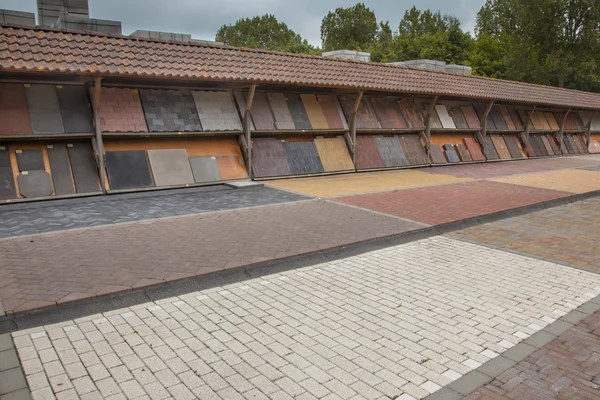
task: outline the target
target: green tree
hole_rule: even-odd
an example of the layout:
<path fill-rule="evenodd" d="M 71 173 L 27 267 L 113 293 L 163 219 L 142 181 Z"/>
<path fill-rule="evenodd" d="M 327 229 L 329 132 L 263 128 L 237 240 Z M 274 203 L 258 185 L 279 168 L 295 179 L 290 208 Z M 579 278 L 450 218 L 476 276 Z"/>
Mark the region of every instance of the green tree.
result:
<path fill-rule="evenodd" d="M 333 12 L 329 12 L 322 21 L 321 28 L 321 32 L 322 46 L 324 51 L 337 50 L 345 49 L 359 51 L 367 51 L 376 39 L 378 31 L 378 26 L 376 17 L 374 12 L 362 3 L 359 3 L 354 6 L 347 8 L 338 8 Z"/>
<path fill-rule="evenodd" d="M 484 76 L 496 78 L 506 78 L 506 48 L 499 38 L 488 34 L 480 34 L 477 38 L 470 53 L 467 64 L 471 66 L 474 74 Z"/>
<path fill-rule="evenodd" d="M 254 48 L 287 52 L 294 53 L 305 53 L 316 54 L 318 51 L 299 35 L 292 30 L 283 22 L 279 22 L 274 15 L 266 14 L 264 15 L 241 19 L 232 25 L 223 25 L 218 31 L 216 35 L 216 40 L 232 46 Z"/>
<path fill-rule="evenodd" d="M 394 46 L 394 41 L 395 39 L 394 34 L 388 22 L 380 22 L 375 41 L 371 45 L 368 50 L 371 54 L 371 60 L 375 62 L 392 62 L 396 61 L 396 56 Z"/>

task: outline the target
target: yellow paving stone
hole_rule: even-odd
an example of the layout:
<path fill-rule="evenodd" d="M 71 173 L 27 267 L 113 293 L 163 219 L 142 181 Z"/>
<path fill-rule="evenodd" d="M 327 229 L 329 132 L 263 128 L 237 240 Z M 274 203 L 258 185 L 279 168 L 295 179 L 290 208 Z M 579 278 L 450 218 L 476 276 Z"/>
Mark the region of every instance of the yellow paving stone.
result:
<path fill-rule="evenodd" d="M 575 193 L 582 193 L 600 190 L 600 172 L 572 169 L 574 170 L 563 170 L 512 176 L 494 179 L 494 181 L 511 184 L 535 187 L 560 191 Z"/>
<path fill-rule="evenodd" d="M 448 175 L 437 174 L 420 171 L 408 170 L 397 170 L 393 171 L 386 171 L 330 176 L 278 180 L 268 182 L 267 185 L 277 188 L 318 197 L 334 197 L 381 191 L 388 191 L 407 188 L 464 182 L 472 180 L 468 178 L 459 178 Z"/>

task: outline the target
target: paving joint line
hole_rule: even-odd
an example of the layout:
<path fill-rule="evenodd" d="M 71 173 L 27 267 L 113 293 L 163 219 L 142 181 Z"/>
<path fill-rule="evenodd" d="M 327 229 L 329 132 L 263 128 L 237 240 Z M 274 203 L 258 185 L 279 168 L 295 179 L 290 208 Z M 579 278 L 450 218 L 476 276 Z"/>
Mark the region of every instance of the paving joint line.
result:
<path fill-rule="evenodd" d="M 336 205 L 341 205 L 359 210 L 364 211 L 381 216 L 392 217 L 398 220 L 405 222 L 410 223 L 424 227 L 430 227 L 434 225 L 428 224 L 414 220 L 409 219 L 398 216 L 393 215 L 369 209 L 358 206 L 338 202 L 334 200 L 327 198 L 320 199 L 322 200 Z"/>
<path fill-rule="evenodd" d="M 553 340 L 558 338 L 565 332 L 578 325 L 581 321 L 600 310 L 600 296 L 597 296 L 568 313 L 504 352 L 423 399 L 421 400 L 458 400 L 462 399 L 481 387 L 489 383 L 531 355 L 544 347 Z"/>
<path fill-rule="evenodd" d="M 446 234 L 466 228 L 530 213 L 600 196 L 600 190 L 596 191 L 485 215 L 436 226 L 432 226 L 383 237 L 375 238 L 284 258 L 266 261 L 212 273 L 130 290 L 123 292 L 99 296 L 36 310 L 7 315 L 0 318 L 0 334 L 76 319 L 81 317 L 173 297 L 193 292 L 210 289 L 278 273 L 359 255 L 386 248 Z"/>

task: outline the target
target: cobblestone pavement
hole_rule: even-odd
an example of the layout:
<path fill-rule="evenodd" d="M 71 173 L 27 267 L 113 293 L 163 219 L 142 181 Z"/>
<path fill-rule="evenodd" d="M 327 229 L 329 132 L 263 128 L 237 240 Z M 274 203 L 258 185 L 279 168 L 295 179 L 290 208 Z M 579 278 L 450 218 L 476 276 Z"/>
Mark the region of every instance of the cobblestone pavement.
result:
<path fill-rule="evenodd" d="M 284 204 L 131 223 L 0 239 L 0 296 L 7 313 L 29 310 L 87 298 L 224 270 L 269 260 L 278 259 L 405 232 L 423 227 L 418 224 L 323 200 L 312 200 Z"/>
<path fill-rule="evenodd" d="M 598 246 L 598 240 L 600 233 L 600 199 L 591 199 L 584 201 L 578 202 L 496 222 L 478 226 L 455 232 L 451 235 L 458 238 L 522 253 L 528 255 L 559 261 L 571 265 L 585 268 L 590 271 L 600 273 L 600 252 Z"/>
<path fill-rule="evenodd" d="M 308 198 L 295 194 L 263 187 L 235 190 L 222 187 L 210 187 L 212 188 L 188 189 L 138 194 L 120 195 L 73 200 L 66 200 L 49 203 L 18 204 L 0 206 L 0 237 L 6 237 L 112 224 L 202 213 L 303 200 Z"/>
<path fill-rule="evenodd" d="M 571 328 L 550 343 L 498 377 L 489 384 L 480 388 L 468 396 L 465 400 L 501 400 L 524 399 L 596 399 L 600 398 L 600 355 L 598 351 L 600 347 L 600 311 L 583 320 L 579 325 Z"/>
<path fill-rule="evenodd" d="M 369 194 L 334 199 L 342 203 L 433 225 L 437 225 L 538 203 L 568 196 L 569 193 L 486 181 L 471 182 L 381 193 Z"/>
<path fill-rule="evenodd" d="M 574 193 L 583 193 L 600 190 L 600 172 L 576 169 L 566 170 L 554 171 L 524 175 L 505 177 L 494 179 L 495 181 L 509 184 L 520 185 Z"/>
<path fill-rule="evenodd" d="M 464 182 L 470 180 L 446 175 L 429 173 L 430 169 L 426 168 L 418 170 L 400 170 L 340 175 L 308 178 L 286 179 L 267 182 L 268 185 L 275 188 L 288 190 L 307 195 L 319 197 L 333 197 L 381 191 L 386 191 L 416 187 Z"/>
<path fill-rule="evenodd" d="M 437 237 L 310 267 L 85 318 L 71 322 L 14 333 L 14 341 L 34 398 L 181 399 L 422 399 L 522 341 L 566 313 L 600 294 L 600 275 L 444 237 Z"/>

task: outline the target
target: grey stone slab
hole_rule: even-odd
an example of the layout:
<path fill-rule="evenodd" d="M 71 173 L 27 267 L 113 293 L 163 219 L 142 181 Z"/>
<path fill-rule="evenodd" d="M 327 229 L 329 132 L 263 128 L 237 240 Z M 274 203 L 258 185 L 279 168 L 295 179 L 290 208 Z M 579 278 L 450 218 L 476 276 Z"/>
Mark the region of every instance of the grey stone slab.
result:
<path fill-rule="evenodd" d="M 65 133 L 90 133 L 94 132 L 93 120 L 91 107 L 87 91 L 85 86 L 66 85 L 57 87 L 57 92 Z"/>
<path fill-rule="evenodd" d="M 239 115 L 234 103 L 230 92 L 206 91 L 193 91 L 192 93 L 200 119 L 202 127 L 205 131 L 215 131 L 242 130 L 242 127 Z"/>
<path fill-rule="evenodd" d="M 189 163 L 191 167 L 194 179 L 196 183 L 216 182 L 221 180 L 221 176 L 216 157 L 204 156 L 197 156 L 195 157 L 189 157 Z"/>
<path fill-rule="evenodd" d="M 409 164 L 406 156 L 403 151 L 399 137 L 395 136 L 391 137 L 375 137 L 375 143 L 385 167 L 393 167 L 408 166 Z"/>
<path fill-rule="evenodd" d="M 0 372 L 15 368 L 19 368 L 20 366 L 19 360 L 16 352 L 13 348 L 8 350 L 2 351 L 0 353 Z"/>
<path fill-rule="evenodd" d="M 442 388 L 436 392 L 424 398 L 423 400 L 461 400 L 464 396 L 461 394 L 451 389 L 447 388 Z"/>
<path fill-rule="evenodd" d="M 190 91 L 184 90 L 163 90 L 143 89 L 139 91 L 148 128 L 150 132 L 168 132 L 191 131 L 203 131 L 201 124 L 193 97 Z"/>
<path fill-rule="evenodd" d="M 58 144 L 54 145 L 48 145 L 47 148 L 48 156 L 56 195 L 67 195 L 75 193 L 75 189 L 67 148 L 65 144 Z"/>
<path fill-rule="evenodd" d="M 16 191 L 13 172 L 11 167 L 0 167 L 0 200 L 8 200 L 16 198 Z"/>
<path fill-rule="evenodd" d="M 449 144 L 444 144 L 443 146 L 446 157 L 447 158 L 449 163 L 460 163 L 460 160 L 453 145 Z"/>
<path fill-rule="evenodd" d="M 572 328 L 575 325 L 564 321 L 558 320 L 544 328 L 544 331 L 546 331 L 554 335 L 559 336 L 566 331 Z"/>
<path fill-rule="evenodd" d="M 481 386 L 486 384 L 493 380 L 490 376 L 484 374 L 476 370 L 474 370 L 465 375 L 447 386 L 448 388 L 466 396 Z"/>
<path fill-rule="evenodd" d="M 600 310 L 600 305 L 597 304 L 592 302 L 588 302 L 578 307 L 576 310 L 577 311 L 588 314 L 592 314 Z"/>
<path fill-rule="evenodd" d="M 270 93 L 267 95 L 275 121 L 276 128 L 283 130 L 292 130 L 297 129 L 295 125 L 289 110 L 287 100 L 284 94 L 280 93 Z"/>
<path fill-rule="evenodd" d="M 308 117 L 306 110 L 299 94 L 286 94 L 286 99 L 289 111 L 293 121 L 294 125 L 297 130 L 312 130 L 312 125 Z"/>
<path fill-rule="evenodd" d="M 11 167 L 11 163 L 9 151 L 7 150 L 5 146 L 0 146 L 0 168 L 9 167 Z"/>
<path fill-rule="evenodd" d="M 497 130 L 501 130 L 503 131 L 508 130 L 508 126 L 506 122 L 498 105 L 494 105 L 490 111 L 490 115 L 492 119 L 493 120 Z"/>
<path fill-rule="evenodd" d="M 452 118 L 451 118 L 445 105 L 439 105 L 439 104 L 435 106 L 435 109 L 438 115 L 440 121 L 443 127 L 443 128 L 450 129 L 456 129 L 456 126 Z"/>
<path fill-rule="evenodd" d="M 541 348 L 556 338 L 557 336 L 545 331 L 539 331 L 528 338 L 523 342 L 537 348 Z"/>
<path fill-rule="evenodd" d="M 500 355 L 484 364 L 476 369 L 480 372 L 491 377 L 496 377 L 503 373 L 510 368 L 514 367 L 518 362 Z"/>
<path fill-rule="evenodd" d="M 25 171 L 17 176 L 17 180 L 19 187 L 19 192 L 23 197 L 28 198 L 46 197 L 51 195 L 54 190 L 52 180 L 50 174 L 44 171 Z"/>
<path fill-rule="evenodd" d="M 60 134 L 65 132 L 57 93 L 55 85 L 46 85 L 32 84 L 25 88 L 32 130 L 33 134 Z"/>
<path fill-rule="evenodd" d="M 14 368 L 9 370 L 0 372 L 0 395 L 4 395 L 18 390 L 27 388 L 27 384 L 20 368 Z"/>
<path fill-rule="evenodd" d="M 3 334 L 1 335 L 0 336 L 0 352 L 3 352 L 14 348 L 14 346 L 10 334 Z"/>
<path fill-rule="evenodd" d="M 504 357 L 510 359 L 514 361 L 519 362 L 523 360 L 537 350 L 537 347 L 534 346 L 527 343 L 522 342 L 505 351 L 502 355 Z"/>
<path fill-rule="evenodd" d="M 41 170 L 45 170 L 45 166 L 43 158 L 42 150 L 35 149 L 31 150 L 16 150 L 16 155 L 17 163 L 19 171 Z"/>
<path fill-rule="evenodd" d="M 290 169 L 290 173 L 293 175 L 300 175 L 318 173 L 324 172 L 318 151 L 314 142 L 294 142 L 286 141 L 282 143 Z"/>
<path fill-rule="evenodd" d="M 146 152 L 143 150 L 138 150 L 134 151 L 116 151 L 106 152 L 106 168 L 111 190 L 120 190 L 152 187 L 154 186 Z"/>
<path fill-rule="evenodd" d="M 78 193 L 92 193 L 101 191 L 99 183 L 98 172 L 92 147 L 89 142 L 76 142 L 67 145 L 76 191 Z"/>
<path fill-rule="evenodd" d="M 194 183 L 194 179 L 188 158 L 186 149 L 170 149 L 166 150 L 147 150 L 148 157 L 156 186 L 170 186 L 190 184 Z"/>
<path fill-rule="evenodd" d="M 483 144 L 483 152 L 487 160 L 499 160 L 499 157 L 494 145 L 490 137 L 486 136 L 484 139 Z"/>
<path fill-rule="evenodd" d="M 24 388 L 10 393 L 5 395 L 0 396 L 0 400 L 31 400 L 32 398 L 30 392 L 28 388 Z"/>
<path fill-rule="evenodd" d="M 576 310 L 574 310 L 559 319 L 572 324 L 577 324 L 588 316 L 589 314 L 584 313 Z"/>

